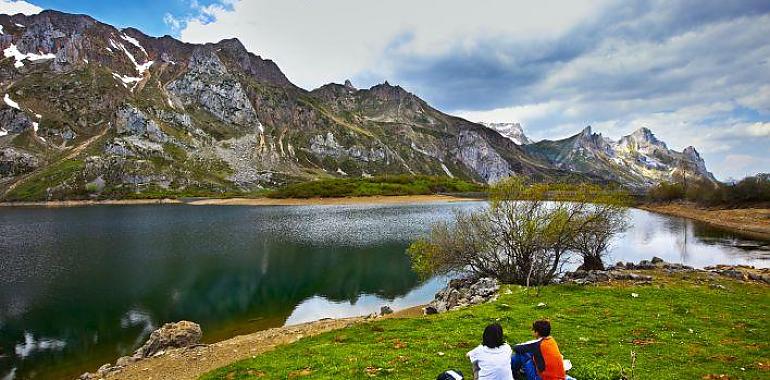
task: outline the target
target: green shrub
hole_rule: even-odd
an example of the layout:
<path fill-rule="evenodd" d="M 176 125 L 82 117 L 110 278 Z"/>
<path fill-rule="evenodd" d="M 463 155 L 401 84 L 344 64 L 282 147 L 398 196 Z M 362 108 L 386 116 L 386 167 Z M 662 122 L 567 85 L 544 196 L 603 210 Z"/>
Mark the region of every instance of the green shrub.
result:
<path fill-rule="evenodd" d="M 449 177 L 401 175 L 385 175 L 366 178 L 344 178 L 326 179 L 287 185 L 268 194 L 268 197 L 277 198 L 347 197 L 354 196 L 401 195 L 420 195 L 442 193 L 464 193 L 484 191 L 485 186 Z"/>
<path fill-rule="evenodd" d="M 664 182 L 651 188 L 647 194 L 648 199 L 655 202 L 669 202 L 679 200 L 685 200 L 708 206 L 717 205 L 736 205 L 770 202 L 770 174 L 762 173 L 747 177 L 737 182 L 728 184 L 703 181 L 694 181 L 687 184 L 681 183 L 672 183 Z"/>

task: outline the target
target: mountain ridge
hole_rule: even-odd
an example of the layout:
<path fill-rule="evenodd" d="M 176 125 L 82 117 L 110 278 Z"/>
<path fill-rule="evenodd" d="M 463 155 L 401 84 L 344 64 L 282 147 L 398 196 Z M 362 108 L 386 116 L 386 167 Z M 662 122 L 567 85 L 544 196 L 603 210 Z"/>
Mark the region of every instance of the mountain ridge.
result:
<path fill-rule="evenodd" d="M 273 61 L 248 51 L 236 37 L 214 43 L 190 44 L 169 36 L 151 37 L 132 27 L 119 29 L 89 17 L 48 10 L 35 15 L 0 15 L 2 59 L 0 63 L 0 83 L 5 101 L 0 103 L 0 193 L 4 200 L 39 200 L 104 197 L 134 197 L 182 194 L 208 196 L 243 193 L 287 183 L 332 177 L 389 174 L 446 175 L 488 184 L 511 175 L 523 175 L 533 180 L 614 181 L 613 177 L 556 165 L 548 156 L 519 145 L 492 129 L 440 111 L 400 86 L 386 82 L 359 90 L 349 82 L 305 90 L 293 84 Z"/>
<path fill-rule="evenodd" d="M 639 187 L 648 187 L 660 182 L 680 179 L 684 177 L 716 183 L 717 181 L 707 169 L 704 161 L 694 147 L 688 146 L 681 152 L 669 149 L 665 142 L 659 140 L 649 128 L 641 127 L 617 140 L 613 140 L 593 131 L 589 125 L 579 133 L 561 140 L 544 140 L 525 145 L 531 154 L 544 158 L 557 167 L 567 170 L 598 173 L 602 177 L 618 182 Z"/>

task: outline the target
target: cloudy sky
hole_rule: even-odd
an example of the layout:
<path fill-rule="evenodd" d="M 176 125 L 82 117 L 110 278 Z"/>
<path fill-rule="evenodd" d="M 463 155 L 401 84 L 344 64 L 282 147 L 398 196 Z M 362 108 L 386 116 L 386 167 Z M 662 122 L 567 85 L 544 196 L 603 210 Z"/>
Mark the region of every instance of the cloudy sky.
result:
<path fill-rule="evenodd" d="M 125 1 L 26 1 L 0 0 L 0 13 L 33 12 L 46 8 L 86 14 L 119 27 L 134 26 L 154 36 L 169 34 L 189 42 L 208 42 L 236 36 L 254 53 L 275 60 L 293 82 L 308 89 L 350 78 L 357 87 L 367 87 L 385 80 L 401 85 L 444 111 L 476 121 L 519 121 L 533 139 L 567 137 L 589 125 L 613 139 L 646 125 L 675 150 L 694 144 L 717 177 L 724 180 L 770 170 L 770 0 L 618 1 L 540 1 L 292 0 L 271 1 L 263 0 L 132 0 L 130 7 Z"/>

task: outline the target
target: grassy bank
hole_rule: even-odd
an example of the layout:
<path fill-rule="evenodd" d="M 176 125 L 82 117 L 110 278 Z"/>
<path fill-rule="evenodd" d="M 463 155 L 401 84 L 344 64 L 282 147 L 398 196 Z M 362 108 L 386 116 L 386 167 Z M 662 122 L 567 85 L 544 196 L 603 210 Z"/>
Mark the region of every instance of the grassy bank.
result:
<path fill-rule="evenodd" d="M 533 319 L 548 318 L 553 322 L 555 336 L 565 357 L 572 360 L 574 367 L 570 374 L 579 379 L 767 379 L 770 374 L 770 286 L 709 278 L 704 275 L 670 275 L 657 274 L 653 285 L 635 285 L 627 283 L 599 286 L 556 285 L 543 288 L 539 295 L 518 287 L 503 287 L 499 301 L 439 315 L 378 320 L 315 336 L 227 366 L 204 375 L 201 379 L 251 379 L 332 378 L 345 379 L 379 377 L 398 379 L 431 379 L 444 369 L 457 368 L 470 375 L 470 365 L 463 355 L 480 342 L 481 331 L 487 323 L 498 321 L 504 326 L 509 343 L 530 339 L 529 327 Z M 712 284 L 722 284 L 726 289 L 714 288 Z M 636 356 L 635 364 L 631 360 L 632 351 Z"/>
<path fill-rule="evenodd" d="M 342 178 L 332 178 L 296 183 L 272 189 L 257 189 L 250 191 L 234 189 L 226 190 L 191 186 L 183 189 L 165 188 L 157 186 L 147 186 L 139 190 L 127 187 L 114 188 L 109 186 L 100 192 L 90 192 L 84 188 L 82 192 L 65 197 L 57 196 L 49 199 L 46 194 L 46 189 L 60 184 L 62 179 L 60 173 L 48 170 L 37 174 L 30 180 L 25 181 L 7 194 L 2 200 L 8 202 L 60 201 L 71 200 L 97 201 L 104 200 L 114 200 L 208 198 L 216 199 L 229 198 L 250 198 L 297 199 L 390 196 L 430 195 L 444 193 L 451 193 L 463 196 L 478 196 L 486 191 L 486 186 L 459 179 L 442 176 L 404 175 L 389 175 L 368 177 Z M 69 171 L 81 169 L 82 163 L 67 161 Z"/>
<path fill-rule="evenodd" d="M 391 175 L 393 176 L 375 176 L 367 178 L 338 178 L 298 183 L 285 186 L 265 194 L 269 197 L 274 198 L 355 197 L 366 196 L 421 195 L 443 193 L 471 193 L 483 191 L 483 186 L 455 178 L 436 176 Z"/>

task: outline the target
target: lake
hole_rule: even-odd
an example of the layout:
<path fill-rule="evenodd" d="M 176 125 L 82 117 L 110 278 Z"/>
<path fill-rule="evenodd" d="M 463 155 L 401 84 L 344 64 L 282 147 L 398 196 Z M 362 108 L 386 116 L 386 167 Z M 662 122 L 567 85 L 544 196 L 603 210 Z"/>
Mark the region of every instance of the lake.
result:
<path fill-rule="evenodd" d="M 132 206 L 98 206 L 71 208 L 0 208 L 0 379 L 50 379 L 73 378 L 134 351 L 154 329 L 168 321 L 191 320 L 201 324 L 206 343 L 267 328 L 331 317 L 362 315 L 378 311 L 385 303 L 396 309 L 423 304 L 445 283 L 445 279 L 420 280 L 412 271 L 404 251 L 410 241 L 426 232 L 432 222 L 451 219 L 455 210 L 472 210 L 484 206 L 483 201 L 406 205 L 300 206 L 284 207 L 158 205 Z M 609 261 L 637 261 L 655 256 L 697 267 L 720 263 L 770 266 L 770 244 L 687 220 L 632 209 L 632 228 L 614 241 Z"/>

